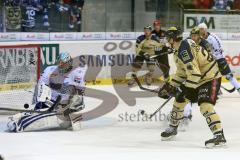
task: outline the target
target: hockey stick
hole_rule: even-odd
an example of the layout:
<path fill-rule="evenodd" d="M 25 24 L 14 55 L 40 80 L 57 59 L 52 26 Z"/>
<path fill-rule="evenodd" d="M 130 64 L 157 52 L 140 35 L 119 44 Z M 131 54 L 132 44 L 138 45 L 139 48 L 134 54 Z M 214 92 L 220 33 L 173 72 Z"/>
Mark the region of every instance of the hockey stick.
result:
<path fill-rule="evenodd" d="M 231 89 L 230 90 L 222 86 L 220 87 L 222 88 L 226 91 L 230 93 L 233 93 L 235 91 L 235 87 Z"/>
<path fill-rule="evenodd" d="M 173 97 L 174 96 L 170 96 L 157 110 L 148 116 L 148 115 L 144 110 L 140 110 L 140 114 L 142 115 L 146 115 L 148 118 L 149 119 L 150 119 L 164 107 Z M 160 91 L 149 89 L 142 86 L 139 80 L 135 74 L 132 74 L 132 76 L 138 85 L 140 89 L 155 93 L 157 93 L 161 92 L 162 89 L 160 89 Z"/>
<path fill-rule="evenodd" d="M 48 113 L 52 113 L 56 111 L 53 111 L 54 107 L 55 109 L 57 105 L 58 107 L 58 103 L 59 104 L 61 100 L 61 96 L 59 95 L 56 100 L 56 102 L 52 105 L 54 106 L 52 106 L 47 110 L 46 111 L 32 110 L 20 109 L 6 108 L 0 107 L 0 110 L 5 111 L 21 112 L 34 113 L 43 113 L 41 114 Z"/>
<path fill-rule="evenodd" d="M 149 115 L 145 112 L 147 111 L 141 110 L 140 109 L 140 114 L 142 115 L 146 115 L 150 120 L 155 114 L 156 116 L 156 112 L 157 113 L 170 101 L 173 97 L 174 96 L 170 96 L 157 110 L 148 116 Z"/>
<path fill-rule="evenodd" d="M 41 114 L 46 113 L 51 113 L 48 111 L 44 111 L 30 110 L 20 109 L 6 108 L 0 107 L 0 110 L 5 111 L 21 112 L 34 113 L 43 113 Z M 54 112 L 56 111 L 51 111 Z"/>
<path fill-rule="evenodd" d="M 174 97 L 172 96 L 170 96 L 156 111 L 148 116 L 148 114 L 145 114 L 147 113 L 143 110 L 140 110 L 140 114 L 143 115 L 147 115 L 148 118 L 150 119 L 158 112 Z M 159 91 L 146 88 L 143 87 L 138 79 L 135 74 L 132 74 L 132 76 L 138 85 L 140 89 L 155 93 L 159 93 Z M 161 92 L 161 89 L 160 90 Z"/>
<path fill-rule="evenodd" d="M 141 90 L 150 91 L 148 92 L 158 93 L 159 91 L 151 89 L 146 88 L 142 86 L 139 80 L 135 74 L 132 74 L 132 76 L 138 85 Z"/>

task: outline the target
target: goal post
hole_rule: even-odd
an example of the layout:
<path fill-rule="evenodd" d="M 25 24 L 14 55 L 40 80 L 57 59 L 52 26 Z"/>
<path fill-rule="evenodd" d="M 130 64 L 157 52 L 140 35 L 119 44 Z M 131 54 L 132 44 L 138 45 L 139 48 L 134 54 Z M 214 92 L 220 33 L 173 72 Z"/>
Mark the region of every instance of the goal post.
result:
<path fill-rule="evenodd" d="M 0 107 L 15 107 L 22 106 L 26 103 L 30 104 L 32 99 L 33 94 L 33 90 L 40 76 L 40 70 L 41 60 L 40 56 L 41 54 L 41 50 L 40 45 L 8 45 L 4 46 L 0 45 L 0 102 Z"/>

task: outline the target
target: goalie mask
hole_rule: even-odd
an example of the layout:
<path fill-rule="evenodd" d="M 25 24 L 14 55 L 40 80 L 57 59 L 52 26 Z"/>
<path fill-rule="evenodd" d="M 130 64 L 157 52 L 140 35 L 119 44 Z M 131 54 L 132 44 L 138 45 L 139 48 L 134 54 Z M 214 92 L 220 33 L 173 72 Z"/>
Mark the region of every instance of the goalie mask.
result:
<path fill-rule="evenodd" d="M 69 53 L 63 52 L 61 53 L 60 54 L 58 58 L 58 66 L 60 73 L 66 73 L 72 69 L 72 59 Z"/>

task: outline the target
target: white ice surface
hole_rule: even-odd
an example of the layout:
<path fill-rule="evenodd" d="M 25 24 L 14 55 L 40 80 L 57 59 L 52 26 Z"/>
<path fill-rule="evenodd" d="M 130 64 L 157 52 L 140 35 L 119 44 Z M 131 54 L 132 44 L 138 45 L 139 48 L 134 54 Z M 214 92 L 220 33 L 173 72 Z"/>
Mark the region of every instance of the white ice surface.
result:
<path fill-rule="evenodd" d="M 122 121 L 118 114 L 129 113 L 137 113 L 139 109 L 144 109 L 150 113 L 159 107 L 159 105 L 165 101 L 156 97 L 148 98 L 138 98 L 137 103 L 135 107 L 130 107 L 120 99 L 118 107 L 113 111 L 101 117 L 91 121 L 83 122 L 83 129 L 77 132 L 69 131 L 56 131 L 38 132 L 16 133 L 5 133 L 7 117 L 2 115 L 0 118 L 0 154 L 4 156 L 6 160 L 75 160 L 80 159 L 84 160 L 93 159 L 105 160 L 109 159 L 114 160 L 146 160 L 185 159 L 199 159 L 204 160 L 209 159 L 213 160 L 228 159 L 239 159 L 240 155 L 240 97 L 237 92 L 231 94 L 224 92 L 224 94 L 218 102 L 216 106 L 216 110 L 221 117 L 222 122 L 226 138 L 228 142 L 226 148 L 208 149 L 204 148 L 204 141 L 212 137 L 211 133 L 203 117 L 200 113 L 197 104 L 193 108 L 193 119 L 189 127 L 186 132 L 179 132 L 173 141 L 161 141 L 160 136 L 161 131 L 165 129 L 167 125 L 166 121 L 136 121 L 132 122 L 128 121 Z M 99 105 L 101 101 L 91 98 L 86 98 L 86 105 L 89 110 Z M 101 89 L 117 95 L 111 86 L 94 86 L 93 88 Z M 167 114 L 171 107 L 172 101 L 163 108 L 162 113 Z M 228 84 L 224 84 L 225 87 L 231 88 Z M 134 89 L 138 90 L 136 86 Z"/>

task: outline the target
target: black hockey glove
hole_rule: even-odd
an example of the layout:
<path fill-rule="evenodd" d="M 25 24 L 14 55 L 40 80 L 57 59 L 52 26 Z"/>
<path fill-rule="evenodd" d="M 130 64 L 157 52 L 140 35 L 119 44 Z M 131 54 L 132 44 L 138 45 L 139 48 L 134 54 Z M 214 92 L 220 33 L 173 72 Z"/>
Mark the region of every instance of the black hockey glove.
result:
<path fill-rule="evenodd" d="M 143 57 L 145 60 L 150 60 L 150 56 L 149 53 L 140 51 L 139 54 L 139 56 Z"/>
<path fill-rule="evenodd" d="M 173 86 L 168 83 L 165 83 L 161 89 L 159 91 L 158 95 L 160 98 L 167 99 L 171 96 L 176 97 L 177 99 L 178 95 L 180 95 L 181 91 L 180 89 Z"/>
<path fill-rule="evenodd" d="M 171 48 L 168 48 L 167 52 L 169 53 L 167 54 L 171 54 L 175 52 L 175 50 Z"/>
<path fill-rule="evenodd" d="M 150 55 L 148 53 L 144 53 L 143 55 L 146 60 L 150 60 Z"/>

